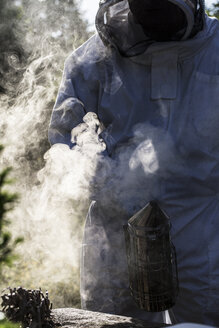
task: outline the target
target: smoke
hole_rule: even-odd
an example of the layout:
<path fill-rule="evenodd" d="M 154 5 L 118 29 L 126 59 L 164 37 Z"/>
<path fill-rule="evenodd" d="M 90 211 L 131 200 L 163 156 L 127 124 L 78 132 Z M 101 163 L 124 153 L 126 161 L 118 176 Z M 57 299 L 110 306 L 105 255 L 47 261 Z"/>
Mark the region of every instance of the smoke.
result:
<path fill-rule="evenodd" d="M 160 193 L 162 193 L 161 186 L 162 180 L 170 175 L 178 174 L 178 170 L 182 167 L 182 161 L 180 160 L 171 138 L 168 133 L 147 123 L 137 124 L 133 129 L 133 137 L 126 143 L 115 148 L 110 156 L 107 151 L 102 152 L 97 160 L 96 167 L 96 172 L 93 179 L 93 184 L 90 189 L 91 198 L 98 201 L 106 208 L 116 208 L 119 212 L 124 211 L 127 220 L 131 216 L 138 210 L 145 206 L 148 201 L 159 198 Z M 99 139 L 103 138 L 106 145 L 106 150 L 111 148 L 111 144 L 110 127 L 99 134 Z M 169 163 L 174 161 L 175 165 L 175 172 L 169 170 Z"/>
<path fill-rule="evenodd" d="M 54 145 L 47 154 L 47 162 L 54 163 L 54 168 L 66 166 L 58 175 L 63 177 L 62 181 L 68 181 L 70 186 L 75 186 L 70 191 L 69 196 L 76 203 L 84 199 L 90 206 L 86 222 L 82 248 L 82 271 L 81 284 L 83 297 L 82 302 L 83 306 L 96 311 L 110 312 L 119 311 L 125 307 L 130 297 L 127 287 L 128 286 L 126 266 L 126 257 L 124 247 L 123 224 L 126 224 L 128 219 L 151 200 L 158 199 L 162 192 L 162 180 L 170 176 L 177 175 L 181 165 L 172 141 L 167 132 L 147 124 L 137 124 L 133 130 L 133 136 L 127 143 L 116 148 L 109 154 L 108 149 L 111 148 L 110 142 L 111 138 L 110 131 L 102 125 L 95 113 L 88 113 L 84 118 L 84 122 L 72 130 L 72 141 L 75 145 L 72 150 L 62 145 Z M 169 164 L 172 160 L 176 165 L 175 172 L 169 170 Z M 67 183 L 62 187 L 60 182 L 60 190 L 58 189 L 58 194 L 67 190 Z M 61 163 L 57 165 L 56 161 L 61 159 Z M 116 284 L 119 288 L 112 287 Z M 49 175 L 45 173 L 46 179 Z M 53 156 L 56 151 L 56 156 Z"/>
<path fill-rule="evenodd" d="M 23 39 L 18 38 L 22 55 L 5 48 L 4 59 L 7 63 L 4 78 L 7 82 L 0 99 L 0 125 L 1 143 L 6 147 L 3 156 L 0 160 L 0 167 L 12 166 L 15 182 L 11 188 L 20 194 L 20 199 L 14 211 L 10 213 L 12 234 L 15 238 L 18 234 L 24 237 L 24 243 L 17 248 L 18 258 L 10 270 L 5 270 L 2 285 L 22 285 L 29 288 L 49 288 L 56 299 L 52 301 L 58 306 L 67 306 L 78 305 L 79 271 L 79 257 L 81 250 L 82 232 L 87 211 L 91 201 L 95 201 L 108 217 L 121 217 L 124 222 L 151 199 L 156 199 L 160 192 L 160 180 L 169 174 L 167 162 L 174 159 L 176 153 L 167 134 L 147 124 L 137 125 L 133 131 L 133 136 L 126 145 L 121 145 L 109 156 L 110 141 L 112 137 L 110 133 L 110 127 L 105 128 L 94 113 L 88 113 L 84 118 L 84 122 L 72 130 L 72 142 L 76 145 L 70 150 L 67 145 L 58 144 L 50 147 L 47 140 L 47 133 L 52 108 L 54 104 L 63 68 L 63 62 L 72 48 L 67 41 L 72 37 L 61 38 L 65 31 L 58 29 L 66 11 L 59 16 L 57 6 L 54 15 L 50 15 L 45 1 L 30 1 L 27 7 L 27 13 L 31 19 L 31 28 L 27 29 Z M 113 72 L 114 84 L 106 87 L 105 91 L 114 94 L 122 82 L 117 73 Z M 74 34 L 74 48 L 89 35 L 80 31 Z M 84 55 L 88 58 L 90 49 L 86 47 Z M 12 77 L 18 72 L 16 81 Z M 106 249 L 110 247 L 104 241 Z M 59 298 L 61 293 L 64 298 Z"/>
<path fill-rule="evenodd" d="M 14 210 L 9 216 L 11 222 L 10 229 L 14 237 L 19 236 L 24 236 L 24 243 L 17 247 L 16 252 L 19 256 L 15 261 L 12 268 L 4 269 L 0 287 L 21 285 L 28 288 L 48 288 L 56 306 L 66 306 L 79 305 L 79 286 L 78 275 L 81 232 L 87 206 L 85 198 L 75 204 L 71 194 L 75 184 L 69 185 L 71 153 L 67 152 L 65 147 L 58 153 L 55 147 L 44 156 L 50 147 L 47 135 L 50 118 L 61 78 L 65 57 L 88 38 L 85 24 L 81 19 L 75 1 L 48 1 L 1 1 L 0 15 L 5 15 L 0 24 L 1 39 L 0 54 L 0 130 L 1 142 L 5 147 L 3 155 L 0 159 L 0 169 L 10 165 L 13 169 L 12 176 L 14 183 L 9 187 L 20 195 L 19 201 Z M 66 157 L 66 166 L 60 161 L 54 159 L 60 155 Z"/>

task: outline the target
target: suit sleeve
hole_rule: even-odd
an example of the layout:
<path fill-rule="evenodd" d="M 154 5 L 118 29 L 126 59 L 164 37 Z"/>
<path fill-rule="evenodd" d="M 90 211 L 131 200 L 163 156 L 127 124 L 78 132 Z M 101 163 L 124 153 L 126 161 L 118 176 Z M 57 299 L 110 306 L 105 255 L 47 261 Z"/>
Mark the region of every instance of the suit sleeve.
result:
<path fill-rule="evenodd" d="M 71 130 L 83 121 L 83 117 L 86 113 L 83 102 L 79 99 L 74 85 L 77 81 L 77 74 L 74 74 L 74 66 L 72 63 L 72 58 L 66 60 L 61 84 L 58 93 L 56 101 L 53 110 L 49 127 L 48 135 L 49 141 L 51 145 L 58 143 L 68 144 L 70 148 L 72 147 L 71 138 Z"/>

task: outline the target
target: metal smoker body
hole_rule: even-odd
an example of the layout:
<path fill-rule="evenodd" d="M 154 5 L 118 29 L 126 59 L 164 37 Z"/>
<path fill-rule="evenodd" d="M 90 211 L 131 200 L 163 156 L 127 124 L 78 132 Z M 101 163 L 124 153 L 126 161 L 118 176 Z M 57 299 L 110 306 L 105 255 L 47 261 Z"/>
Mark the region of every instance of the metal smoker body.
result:
<path fill-rule="evenodd" d="M 178 280 L 176 258 L 176 253 L 170 237 L 170 222 L 168 218 L 155 202 L 151 202 L 136 214 L 128 221 L 128 225 L 124 226 L 129 274 L 130 286 L 132 296 L 140 308 L 150 312 L 160 312 L 169 309 L 175 304 L 178 291 Z"/>

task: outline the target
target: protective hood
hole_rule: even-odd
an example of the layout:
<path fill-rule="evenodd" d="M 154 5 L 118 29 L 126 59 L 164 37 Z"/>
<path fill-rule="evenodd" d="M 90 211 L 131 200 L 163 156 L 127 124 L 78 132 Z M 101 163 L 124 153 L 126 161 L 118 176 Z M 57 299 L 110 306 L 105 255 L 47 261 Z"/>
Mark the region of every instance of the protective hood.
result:
<path fill-rule="evenodd" d="M 101 39 L 106 46 L 110 46 L 117 49 L 123 56 L 129 57 L 141 54 L 146 50 L 148 46 L 156 41 L 153 40 L 146 36 L 141 25 L 137 23 L 129 8 L 128 0 L 101 0 L 99 6 L 96 18 L 96 27 Z M 195 35 L 203 28 L 205 20 L 205 9 L 204 0 L 197 0 L 197 9 L 192 0 L 167 0 L 179 7 L 184 12 L 187 22 L 185 30 L 180 41 L 183 41 L 193 37 Z"/>

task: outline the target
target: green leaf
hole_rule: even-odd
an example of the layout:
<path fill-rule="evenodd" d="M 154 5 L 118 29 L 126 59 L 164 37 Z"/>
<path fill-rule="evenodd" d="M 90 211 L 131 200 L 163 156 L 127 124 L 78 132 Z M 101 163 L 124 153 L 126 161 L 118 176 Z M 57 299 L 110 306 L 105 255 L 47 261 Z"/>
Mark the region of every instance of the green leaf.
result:
<path fill-rule="evenodd" d="M 13 182 L 9 177 L 8 177 L 11 171 L 11 168 L 6 168 L 0 172 L 0 271 L 5 264 L 9 266 L 12 264 L 16 257 L 14 254 L 14 250 L 17 245 L 23 241 L 23 238 L 21 237 L 16 238 L 13 242 L 12 236 L 8 228 L 5 230 L 6 226 L 8 227 L 10 223 L 9 219 L 5 215 L 14 208 L 15 203 L 18 199 L 18 195 L 16 193 L 12 193 L 6 190 L 5 191 L 5 186 Z M 0 144 L 0 152 L 4 149 Z"/>
<path fill-rule="evenodd" d="M 15 324 L 10 322 L 6 320 L 1 320 L 0 323 L 0 328 L 19 328 L 20 326 L 19 324 Z"/>

